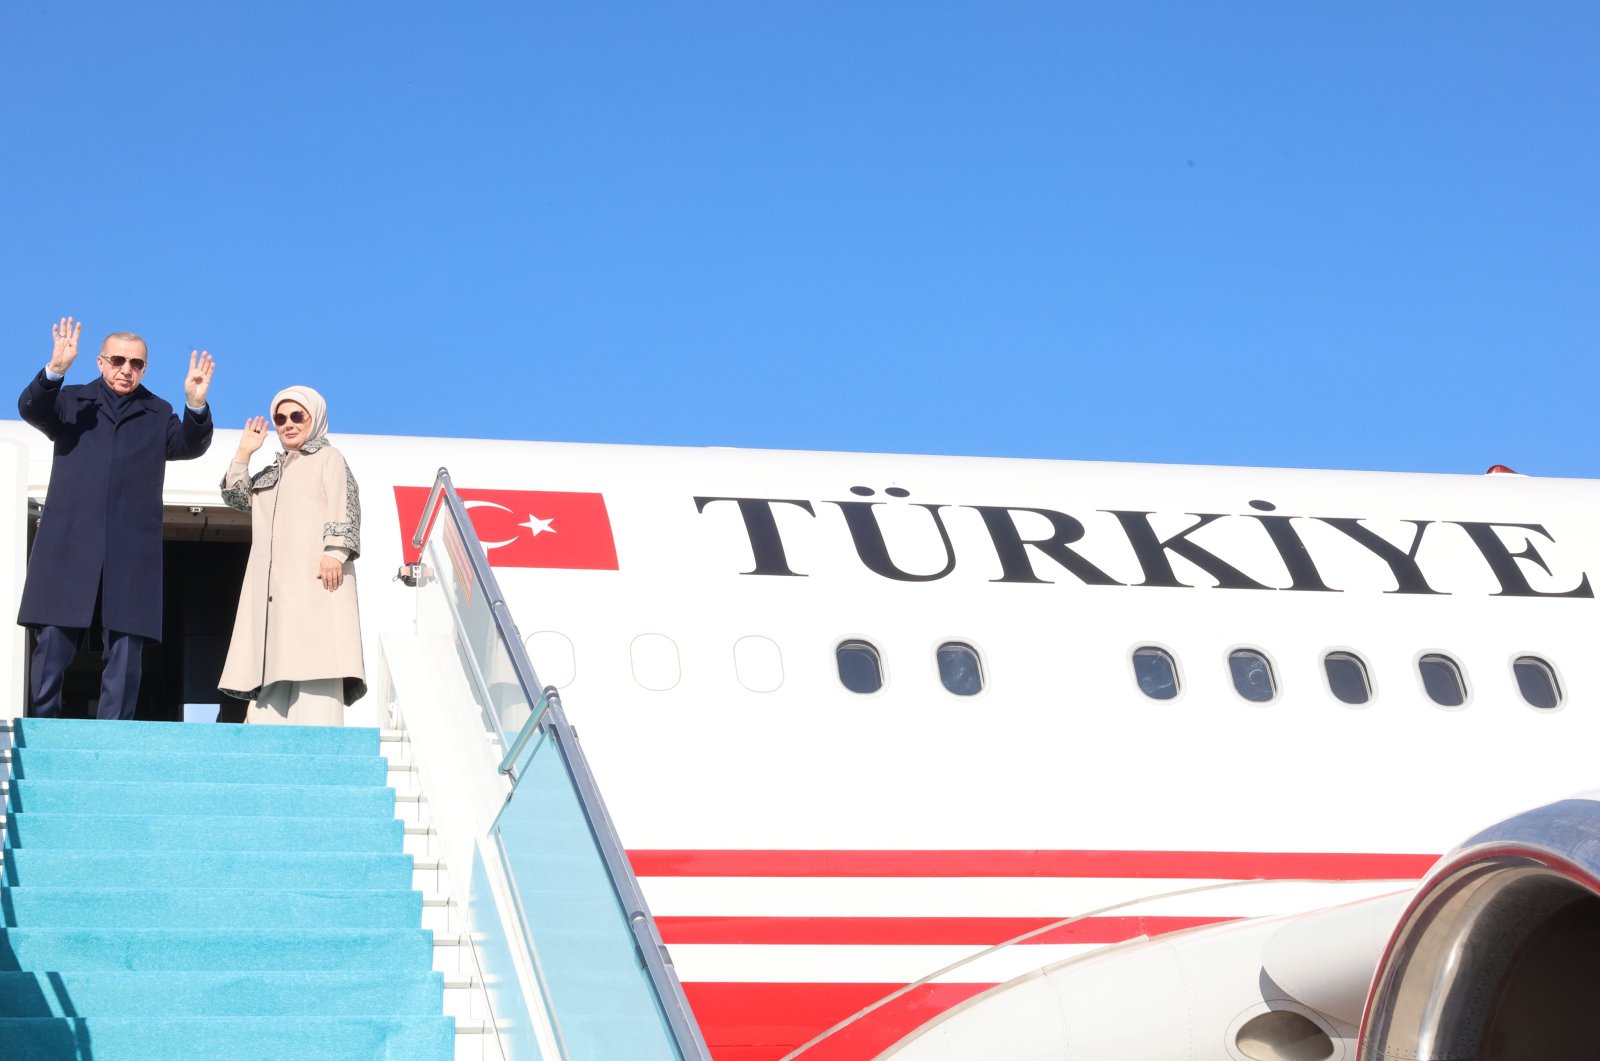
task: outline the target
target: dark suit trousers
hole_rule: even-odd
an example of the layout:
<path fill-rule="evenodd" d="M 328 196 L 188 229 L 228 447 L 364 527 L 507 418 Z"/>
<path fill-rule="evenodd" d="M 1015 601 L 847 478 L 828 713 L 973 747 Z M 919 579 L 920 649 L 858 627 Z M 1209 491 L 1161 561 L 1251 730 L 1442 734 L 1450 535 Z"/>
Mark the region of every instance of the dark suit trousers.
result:
<path fill-rule="evenodd" d="M 55 717 L 60 716 L 65 673 L 79 649 L 86 631 L 81 628 L 41 626 L 36 628 L 36 640 L 30 666 L 30 714 L 35 717 Z M 105 645 L 98 717 L 102 719 L 130 719 L 134 717 L 142 674 L 142 651 L 146 638 L 110 630 L 104 632 Z"/>

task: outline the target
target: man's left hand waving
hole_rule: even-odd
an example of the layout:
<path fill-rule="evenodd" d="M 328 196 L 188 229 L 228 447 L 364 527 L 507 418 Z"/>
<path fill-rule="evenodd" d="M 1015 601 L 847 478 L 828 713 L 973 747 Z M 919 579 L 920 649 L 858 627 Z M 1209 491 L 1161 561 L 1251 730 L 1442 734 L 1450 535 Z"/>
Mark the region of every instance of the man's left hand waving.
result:
<path fill-rule="evenodd" d="M 197 409 L 205 406 L 215 363 L 207 351 L 192 351 L 184 387 L 188 406 Z"/>

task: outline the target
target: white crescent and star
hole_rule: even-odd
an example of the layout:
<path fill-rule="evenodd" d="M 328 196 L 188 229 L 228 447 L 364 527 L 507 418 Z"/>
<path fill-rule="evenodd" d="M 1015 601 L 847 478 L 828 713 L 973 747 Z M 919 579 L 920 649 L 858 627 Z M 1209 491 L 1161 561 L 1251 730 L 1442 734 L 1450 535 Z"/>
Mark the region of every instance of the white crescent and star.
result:
<path fill-rule="evenodd" d="M 553 526 L 554 518 L 541 519 L 529 512 L 527 521 L 516 525 L 528 529 L 532 538 L 544 533 L 558 533 Z M 463 506 L 469 510 L 481 507 L 492 507 L 509 513 L 513 510 L 496 502 L 485 500 L 463 500 Z M 519 537 L 492 542 L 484 540 L 483 545 L 487 551 L 513 544 Z"/>

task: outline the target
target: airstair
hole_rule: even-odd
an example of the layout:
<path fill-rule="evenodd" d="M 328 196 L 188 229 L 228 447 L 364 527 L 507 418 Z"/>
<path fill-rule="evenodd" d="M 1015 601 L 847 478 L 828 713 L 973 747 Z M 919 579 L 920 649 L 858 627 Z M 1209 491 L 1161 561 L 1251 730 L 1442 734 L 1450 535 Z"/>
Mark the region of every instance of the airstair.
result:
<path fill-rule="evenodd" d="M 0 773 L 6 790 L 0 930 L 0 1056 L 18 1061 L 222 1058 L 447 1061 L 710 1061 L 708 1053 L 556 691 L 540 687 L 464 507 L 442 469 L 415 538 L 422 552 L 408 579 L 418 590 L 415 628 L 385 633 L 376 689 L 390 727 L 386 730 L 32 719 L 0 723 Z"/>
<path fill-rule="evenodd" d="M 455 1023 L 444 1011 L 445 976 L 434 969 L 436 949 L 426 923 L 449 917 L 428 879 L 436 867 L 409 854 L 378 731 L 368 729 L 218 726 L 26 718 L 12 723 L 3 891 L 4 937 L 0 957 L 0 1052 L 7 1058 L 172 1058 L 403 1057 L 449 1061 L 457 1052 Z"/>

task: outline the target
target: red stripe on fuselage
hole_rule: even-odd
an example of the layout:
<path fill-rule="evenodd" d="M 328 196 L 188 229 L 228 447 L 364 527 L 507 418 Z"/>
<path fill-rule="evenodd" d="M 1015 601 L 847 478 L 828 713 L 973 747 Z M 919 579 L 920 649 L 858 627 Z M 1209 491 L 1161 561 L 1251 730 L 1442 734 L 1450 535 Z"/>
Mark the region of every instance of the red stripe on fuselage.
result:
<path fill-rule="evenodd" d="M 628 851 L 634 871 L 639 877 L 946 877 L 1162 878 L 1180 879 L 1353 881 L 1420 878 L 1437 859 L 1435 855 L 1362 853 L 1070 850 L 650 850 Z"/>
<path fill-rule="evenodd" d="M 1419 854 L 1033 850 L 654 850 L 629 851 L 634 871 L 639 877 L 854 878 L 1116 878 L 1327 881 L 1414 880 L 1431 868 L 1437 856 Z M 688 981 L 683 985 L 716 1061 L 777 1061 L 820 1033 L 903 986 L 895 984 L 823 983 L 740 983 Z M 923 945 L 991 946 L 1052 922 L 1047 918 L 739 917 L 658 917 L 667 944 L 890 946 Z M 994 985 L 986 984 L 925 984 L 803 1052 L 801 1061 L 868 1061 L 929 1020 Z M 1086 918 L 1033 938 L 1030 943 L 1103 945 L 1229 919 L 1165 917 Z"/>
<path fill-rule="evenodd" d="M 1055 918 L 993 917 L 757 917 L 663 916 L 655 918 L 665 944 L 920 946 L 933 945 L 992 946 L 1055 923 Z M 1128 917 L 1086 917 L 1026 939 L 1024 945 L 1061 944 L 1107 944 L 1232 920 L 1219 917 Z"/>

